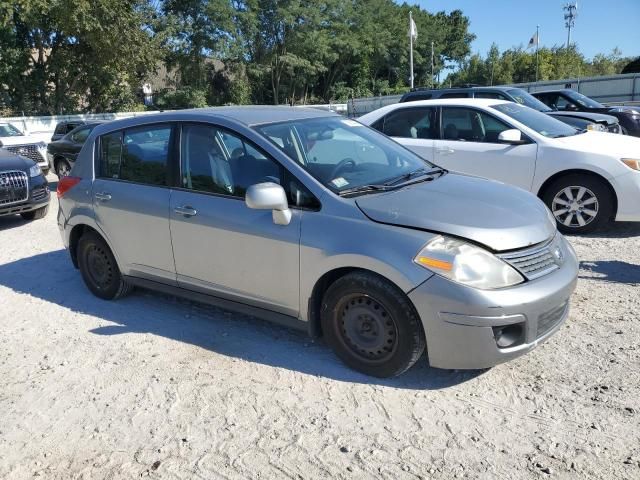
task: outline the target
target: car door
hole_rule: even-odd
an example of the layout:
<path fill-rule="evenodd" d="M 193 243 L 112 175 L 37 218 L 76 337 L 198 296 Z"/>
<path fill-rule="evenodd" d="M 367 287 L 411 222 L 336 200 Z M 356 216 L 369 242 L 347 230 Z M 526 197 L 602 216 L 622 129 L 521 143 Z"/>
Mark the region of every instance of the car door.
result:
<path fill-rule="evenodd" d="M 99 156 L 93 188 L 93 200 L 95 219 L 113 249 L 124 274 L 175 284 L 175 271 L 169 226 L 169 206 L 170 194 L 169 183 L 171 169 L 174 128 L 171 124 L 164 123 L 130 128 L 102 135 L 99 139 Z"/>
<path fill-rule="evenodd" d="M 444 106 L 441 111 L 442 140 L 434 140 L 435 163 L 448 169 L 464 173 L 497 180 L 530 190 L 535 171 L 537 144 L 530 141 L 521 145 L 506 144 L 498 142 L 498 136 L 501 132 L 513 128 L 500 119 L 482 110 L 470 107 Z"/>
<path fill-rule="evenodd" d="M 248 187 L 261 182 L 276 182 L 284 186 L 286 172 L 278 162 L 263 153 L 240 135 L 208 124 L 185 124 L 181 128 L 180 151 L 180 186 L 171 191 L 170 224 L 178 282 L 180 286 L 297 317 L 299 310 L 299 242 L 302 211 L 294 208 L 290 224 L 285 226 L 274 224 L 271 211 L 249 209 L 243 198 Z"/>
<path fill-rule="evenodd" d="M 439 127 L 437 121 L 437 107 L 421 107 L 407 107 L 396 110 L 386 115 L 382 124 L 378 124 L 382 132 L 391 137 L 403 145 L 409 148 L 423 158 L 429 161 L 433 161 L 434 157 L 433 149 L 434 143 L 434 138 L 437 138 Z"/>

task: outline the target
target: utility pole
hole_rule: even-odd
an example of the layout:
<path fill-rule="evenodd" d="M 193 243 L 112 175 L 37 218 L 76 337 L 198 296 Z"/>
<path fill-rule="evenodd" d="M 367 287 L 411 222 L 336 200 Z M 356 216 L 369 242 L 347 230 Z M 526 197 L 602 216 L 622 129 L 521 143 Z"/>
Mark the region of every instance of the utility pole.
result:
<path fill-rule="evenodd" d="M 413 42 L 415 37 L 417 37 L 417 33 L 414 22 L 412 18 L 412 13 L 410 10 L 409 15 L 409 27 L 410 49 L 410 87 L 413 91 L 414 85 L 414 77 L 413 56 Z"/>
<path fill-rule="evenodd" d="M 568 32 L 566 48 L 567 50 L 570 48 L 571 40 L 571 31 L 575 26 L 575 20 L 577 16 L 578 5 L 577 1 L 573 3 L 567 3 L 562 7 L 565 12 L 564 16 L 565 22 L 565 27 L 567 28 Z"/>
<path fill-rule="evenodd" d="M 431 45 L 431 88 L 433 88 L 434 84 L 434 43 L 432 40 Z"/>

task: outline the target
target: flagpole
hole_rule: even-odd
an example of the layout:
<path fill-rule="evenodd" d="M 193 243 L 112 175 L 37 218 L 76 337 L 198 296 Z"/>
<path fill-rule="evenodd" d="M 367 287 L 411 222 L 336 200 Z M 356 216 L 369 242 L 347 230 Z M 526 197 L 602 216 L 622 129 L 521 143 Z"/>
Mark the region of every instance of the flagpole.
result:
<path fill-rule="evenodd" d="M 430 85 L 433 89 L 434 79 L 434 43 L 432 40 L 431 45 L 431 80 Z"/>
<path fill-rule="evenodd" d="M 412 90 L 414 87 L 414 80 L 413 57 L 413 26 L 412 13 L 410 10 L 409 15 L 409 20 L 410 18 L 409 27 L 410 49 L 410 86 Z"/>
<path fill-rule="evenodd" d="M 539 25 L 537 25 L 536 36 L 536 82 L 538 82 L 539 74 Z"/>

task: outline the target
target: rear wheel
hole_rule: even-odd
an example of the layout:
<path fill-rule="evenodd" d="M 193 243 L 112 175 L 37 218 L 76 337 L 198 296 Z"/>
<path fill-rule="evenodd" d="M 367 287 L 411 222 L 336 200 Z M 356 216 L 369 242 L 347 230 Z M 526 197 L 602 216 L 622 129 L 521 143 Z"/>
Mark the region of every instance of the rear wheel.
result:
<path fill-rule="evenodd" d="M 342 277 L 332 284 L 324 295 L 321 313 L 322 329 L 327 342 L 339 358 L 352 368 L 363 373 L 378 377 L 390 377 L 399 375 L 411 367 L 425 350 L 425 337 L 419 317 L 412 304 L 403 292 L 385 280 L 373 274 L 362 272 L 355 272 Z"/>
<path fill-rule="evenodd" d="M 55 169 L 56 175 L 60 178 L 62 178 L 69 175 L 71 170 L 71 166 L 69 162 L 65 159 L 60 159 L 56 160 L 55 165 Z"/>
<path fill-rule="evenodd" d="M 86 232 L 79 240 L 77 251 L 77 256 L 79 268 L 84 281 L 87 286 L 92 293 L 102 299 L 111 300 L 119 298 L 124 296 L 130 292 L 132 288 L 124 279 L 118 267 L 114 256 L 107 244 L 99 235 L 93 232 Z"/>
<path fill-rule="evenodd" d="M 48 204 L 47 206 L 39 208 L 39 209 L 28 212 L 21 213 L 21 217 L 25 220 L 29 221 L 34 220 L 42 219 L 47 215 L 48 211 Z"/>
<path fill-rule="evenodd" d="M 561 232 L 571 234 L 582 234 L 594 231 L 606 225 L 610 220 L 614 211 L 614 199 L 612 193 L 604 182 L 598 178 L 582 174 L 570 174 L 555 180 L 546 190 L 542 199 L 552 212 L 557 222 L 558 228 Z"/>

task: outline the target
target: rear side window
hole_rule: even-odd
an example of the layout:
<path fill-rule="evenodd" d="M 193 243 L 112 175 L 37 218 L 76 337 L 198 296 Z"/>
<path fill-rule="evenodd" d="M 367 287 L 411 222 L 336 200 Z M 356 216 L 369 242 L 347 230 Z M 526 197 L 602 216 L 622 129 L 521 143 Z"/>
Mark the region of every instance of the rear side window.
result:
<path fill-rule="evenodd" d="M 385 117 L 383 128 L 382 132 L 389 136 L 406 138 L 427 139 L 434 139 L 438 137 L 437 113 L 436 108 L 424 107 L 402 109 L 391 113 Z"/>
<path fill-rule="evenodd" d="M 172 138 L 172 129 L 170 125 L 154 125 L 134 128 L 102 136 L 101 140 L 100 173 L 102 177 L 111 178 L 152 185 L 164 186 L 168 185 L 169 152 Z"/>
<path fill-rule="evenodd" d="M 421 93 L 419 94 L 409 95 L 402 101 L 407 102 L 424 100 L 428 100 L 432 99 L 433 95 L 430 93 Z"/>
<path fill-rule="evenodd" d="M 100 161 L 99 176 L 105 178 L 119 178 L 121 153 L 122 149 L 122 132 L 115 132 L 101 137 L 100 142 Z"/>
<path fill-rule="evenodd" d="M 64 134 L 68 131 L 65 124 L 63 123 L 59 123 L 56 127 L 54 133 L 55 134 Z"/>

